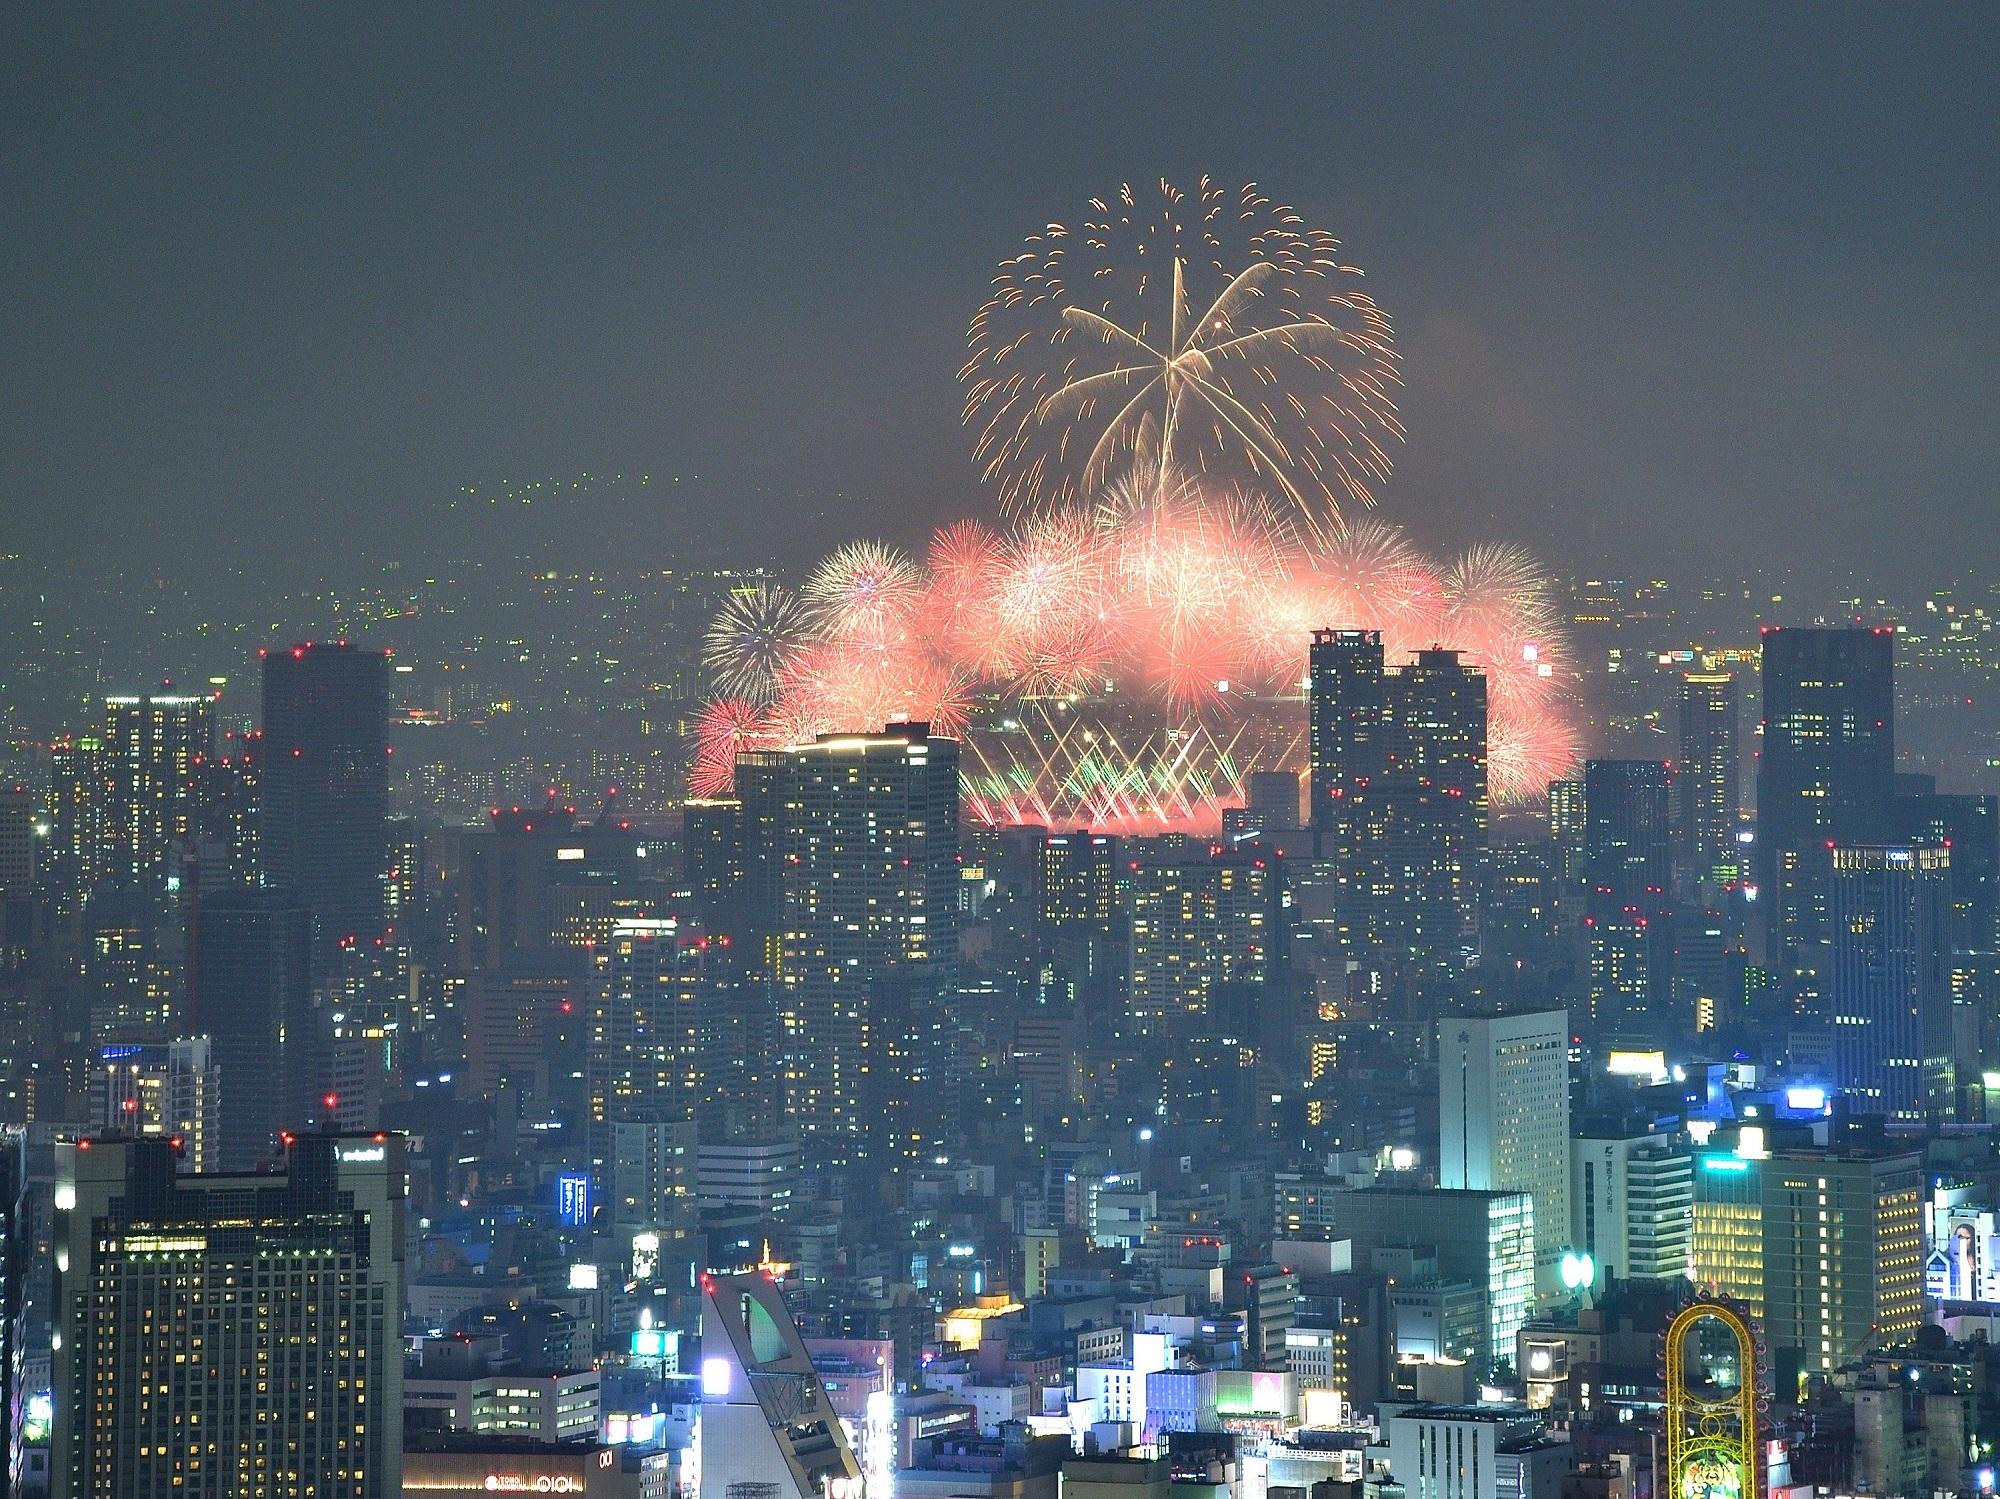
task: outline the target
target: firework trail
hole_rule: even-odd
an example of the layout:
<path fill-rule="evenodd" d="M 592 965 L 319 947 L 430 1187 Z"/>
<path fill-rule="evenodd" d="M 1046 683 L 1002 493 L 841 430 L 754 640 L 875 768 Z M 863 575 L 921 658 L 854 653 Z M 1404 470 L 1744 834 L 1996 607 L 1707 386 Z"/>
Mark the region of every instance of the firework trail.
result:
<path fill-rule="evenodd" d="M 1076 225 L 1051 224 L 999 267 L 990 296 L 971 322 L 964 368 L 965 420 L 978 428 L 974 457 L 1009 513 L 1083 502 L 1126 471 L 1253 479 L 1281 493 L 1308 529 L 1338 535 L 1343 505 L 1367 506 L 1392 467 L 1391 447 L 1404 437 L 1394 398 L 1400 380 L 1388 317 L 1360 287 L 1361 271 L 1342 261 L 1339 241 L 1249 185 L 1232 191 L 1203 178 L 1191 196 L 1165 182 L 1144 193 L 1127 186 L 1110 201 L 1095 199 Z"/>

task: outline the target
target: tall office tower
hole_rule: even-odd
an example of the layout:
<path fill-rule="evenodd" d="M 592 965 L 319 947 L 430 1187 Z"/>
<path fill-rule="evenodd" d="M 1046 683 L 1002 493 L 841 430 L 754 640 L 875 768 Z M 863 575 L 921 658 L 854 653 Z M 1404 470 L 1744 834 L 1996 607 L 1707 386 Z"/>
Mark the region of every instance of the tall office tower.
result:
<path fill-rule="evenodd" d="M 1557 853 L 1558 874 L 1565 885 L 1581 882 L 1588 835 L 1584 785 L 1580 779 L 1553 781 L 1549 787 L 1549 831 Z"/>
<path fill-rule="evenodd" d="M 268 652 L 263 657 L 263 735 L 261 858 L 265 885 L 294 890 L 313 916 L 315 964 L 324 969 L 345 938 L 369 946 L 384 930 L 382 877 L 390 862 L 386 845 L 387 751 L 387 655 L 339 641 Z"/>
<path fill-rule="evenodd" d="M 864 1107 L 871 1058 L 891 1041 L 874 1028 L 875 1001 L 892 985 L 903 986 L 910 1008 L 921 1015 L 940 1007 L 955 978 L 957 953 L 958 745 L 929 735 L 927 724 L 890 724 L 879 735 L 821 735 L 815 742 L 739 756 L 737 782 L 745 813 L 746 891 L 754 900 L 763 888 L 776 895 L 778 1006 L 784 1030 L 786 1102 L 808 1152 L 840 1164 L 860 1153 L 870 1122 Z"/>
<path fill-rule="evenodd" d="M 310 979 L 310 916 L 301 902 L 288 891 L 268 889 L 219 891 L 202 899 L 192 944 L 191 1031 L 209 1036 L 213 1063 L 219 1070 L 222 1101 L 215 1159 L 222 1171 L 250 1170 L 272 1153 L 281 1130 L 302 1128 L 314 1114 L 311 1100 L 319 1082 L 319 1046 Z"/>
<path fill-rule="evenodd" d="M 1669 777 L 1665 765 L 1656 761 L 1594 760 L 1586 764 L 1584 779 L 1586 830 L 1584 865 L 1586 928 L 1593 1024 L 1610 1034 L 1648 1037 L 1663 1027 L 1667 944 L 1665 919 L 1672 862 Z"/>
<path fill-rule="evenodd" d="M 1678 685 L 1678 756 L 1674 770 L 1677 875 L 1682 886 L 1691 889 L 1705 881 L 1726 881 L 1738 877 L 1739 847 L 1735 839 L 1740 804 L 1738 727 L 1740 715 L 1736 678 L 1729 672 L 1685 672 Z"/>
<path fill-rule="evenodd" d="M 1246 811 L 1254 818 L 1256 832 L 1277 832 L 1300 828 L 1300 778 L 1293 770 L 1250 772 L 1245 781 Z"/>
<path fill-rule="evenodd" d="M 2000 796 L 1937 793 L 1932 777 L 1898 774 L 1896 841 L 1949 847 L 1952 876 L 1949 943 L 1955 952 L 1992 953 L 2000 944 Z"/>
<path fill-rule="evenodd" d="M 1574 1247 L 1591 1256 L 1602 1279 L 1678 1282 L 1687 1276 L 1692 1258 L 1693 1160 L 1686 1136 L 1620 1130 L 1582 1133 L 1571 1142 L 1571 1213 Z"/>
<path fill-rule="evenodd" d="M 1311 827 L 1335 834 L 1335 858 L 1352 849 L 1361 840 L 1362 809 L 1387 765 L 1382 723 L 1386 696 L 1383 648 L 1380 631 L 1316 629 L 1309 651 L 1308 687 Z"/>
<path fill-rule="evenodd" d="M 1832 1036 L 1835 1082 L 1857 1112 L 1879 1113 L 1906 1127 L 1945 1122 L 1952 1117 L 1954 1092 L 1949 935 L 1949 908 L 1952 850 L 1942 847 L 1841 844 L 1833 849 L 1830 899 L 1831 959 L 1825 985 Z"/>
<path fill-rule="evenodd" d="M 1763 734 L 1757 765 L 1757 882 L 1767 921 L 1766 962 L 1798 988 L 1802 1010 L 1816 1011 L 1826 940 L 1824 842 L 1880 840 L 1893 813 L 1894 767 L 1893 631 L 1878 629 L 1767 629 L 1763 632 L 1761 677 Z"/>
<path fill-rule="evenodd" d="M 1761 1320 L 1781 1399 L 1791 1401 L 1804 1374 L 1838 1369 L 1872 1347 L 1894 1346 L 1913 1339 L 1924 1318 L 1923 1163 L 1920 1154 L 1881 1149 L 1791 1148 L 1767 1151 L 1756 1131 L 1746 1130 L 1736 1149 L 1696 1152 L 1693 1278 L 1736 1299 Z"/>
<path fill-rule="evenodd" d="M 85 943 L 84 972 L 90 991 L 90 1019 L 92 1034 L 99 1038 L 149 1036 L 160 1039 L 171 1033 L 185 998 L 180 927 L 171 920 L 160 896 L 130 877 L 115 877 L 97 885 L 84 903 L 81 928 Z"/>
<path fill-rule="evenodd" d="M 90 1077 L 90 1128 L 96 1134 L 167 1138 L 178 1141 L 178 1167 L 185 1172 L 211 1173 L 219 1167 L 216 1153 L 220 1123 L 220 1076 L 208 1037 L 196 1036 L 165 1043 L 116 1043 L 100 1047 Z"/>
<path fill-rule="evenodd" d="M 703 1276 L 700 1330 L 702 1352 L 699 1439 L 702 1458 L 698 1499 L 810 1499 L 860 1486 L 862 1473 L 779 1288 L 761 1275 Z"/>
<path fill-rule="evenodd" d="M 36 827 L 41 815 L 34 796 L 25 786 L 0 787 L 0 973 L 23 961 L 33 940 L 36 906 Z"/>
<path fill-rule="evenodd" d="M 401 1138 L 328 1135 L 297 1138 L 280 1173 L 208 1176 L 178 1175 L 168 1142 L 84 1140 L 57 1146 L 54 1422 L 50 1467 L 56 1499 L 156 1499 L 203 1494 L 282 1499 L 311 1495 L 372 1499 L 401 1492 L 403 1354 L 401 1332 L 406 1176 Z"/>
<path fill-rule="evenodd" d="M 590 1152 L 617 1222 L 637 1228 L 680 1228 L 692 1203 L 695 1117 L 700 1100 L 699 1037 L 705 983 L 704 940 L 671 918 L 630 920 L 615 927 L 607 947 L 594 954 L 595 976 L 586 1054 Z"/>
<path fill-rule="evenodd" d="M 1571 1249 L 1568 1013 L 1558 1010 L 1510 1015 L 1446 1016 L 1439 1021 L 1438 1044 L 1440 1131 L 1439 1186 L 1449 1189 L 1527 1192 L 1533 1196 L 1536 1263 L 1546 1271 Z"/>
<path fill-rule="evenodd" d="M 192 849 L 199 824 L 202 791 L 215 733 L 215 700 L 212 696 L 147 695 L 107 697 L 99 763 L 103 778 L 101 833 L 106 842 L 101 873 L 131 879 L 149 890 L 163 890 L 178 873 L 183 856 Z"/>
<path fill-rule="evenodd" d="M 1386 781 L 1389 814 L 1384 848 L 1391 915 L 1386 928 L 1391 943 L 1427 958 L 1436 970 L 1461 969 L 1476 937 L 1478 896 L 1484 877 L 1488 830 L 1487 687 L 1483 673 L 1462 663 L 1458 650 L 1425 649 L 1389 679 L 1383 721 L 1388 750 Z"/>
<path fill-rule="evenodd" d="M 57 910 L 63 915 L 74 915 L 102 872 L 104 791 L 101 741 L 93 734 L 61 739 L 51 745 L 50 755 L 52 779 L 50 852 L 50 880 Z"/>
<path fill-rule="evenodd" d="M 263 737 L 260 731 L 230 731 L 222 733 L 204 775 L 201 807 L 202 881 L 209 889 L 225 885 L 255 886 L 260 880 L 259 849 L 261 777 L 263 772 Z"/>
<path fill-rule="evenodd" d="M 1283 861 L 1241 855 L 1188 859 L 1141 859 L 1128 876 L 1129 944 L 1129 1023 L 1135 1035 L 1185 1040 L 1208 1034 L 1217 991 L 1224 986 L 1263 988 L 1283 976 L 1285 933 Z"/>
<path fill-rule="evenodd" d="M 1038 923 L 1053 937 L 1108 938 L 1118 926 L 1119 840 L 1113 835 L 1077 831 L 1045 834 L 1039 841 Z"/>
<path fill-rule="evenodd" d="M 743 870 L 742 803 L 735 798 L 692 798 L 683 802 L 684 881 L 694 895 L 703 926 L 712 932 L 736 935 L 733 921 L 742 891 Z"/>
<path fill-rule="evenodd" d="M 34 795 L 23 784 L 0 788 L 0 902 L 12 899 L 28 899 L 33 895 L 35 876 L 35 826 L 39 811 Z"/>
<path fill-rule="evenodd" d="M 1318 835 L 1318 855 L 1336 870 L 1333 925 L 1377 967 L 1398 966 L 1418 977 L 1446 974 L 1463 967 L 1474 938 L 1487 835 L 1487 695 L 1484 675 L 1462 663 L 1456 650 L 1426 649 L 1400 669 L 1385 672 L 1379 631 L 1316 630 L 1309 657 L 1309 746 L 1311 758 L 1311 825 Z"/>

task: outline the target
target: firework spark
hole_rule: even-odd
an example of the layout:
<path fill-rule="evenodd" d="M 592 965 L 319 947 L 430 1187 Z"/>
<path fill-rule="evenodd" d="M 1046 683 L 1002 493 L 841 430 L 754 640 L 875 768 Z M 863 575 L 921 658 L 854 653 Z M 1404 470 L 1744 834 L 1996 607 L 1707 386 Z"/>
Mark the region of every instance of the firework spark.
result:
<path fill-rule="evenodd" d="M 788 657 L 803 643 L 810 615 L 801 598 L 783 587 L 758 583 L 732 589 L 724 607 L 709 630 L 704 643 L 703 663 L 723 694 L 765 704 L 777 697 L 780 677 Z"/>
<path fill-rule="evenodd" d="M 831 634 L 854 638 L 883 637 L 898 630 L 920 598 L 920 574 L 910 559 L 898 550 L 876 542 L 851 542 L 820 565 L 806 586 L 806 595 L 813 605 L 822 629 Z"/>
<path fill-rule="evenodd" d="M 1393 395 L 1400 381 L 1388 317 L 1360 287 L 1361 271 L 1342 261 L 1339 241 L 1249 185 L 1232 192 L 1203 178 L 1191 196 L 1165 182 L 1145 194 L 1126 186 L 1112 201 L 1094 200 L 1077 226 L 1051 225 L 999 268 L 991 295 L 972 321 L 964 368 L 965 420 L 980 427 L 974 455 L 1009 512 L 1073 504 L 1094 495 L 1124 470 L 1253 478 L 1281 492 L 1309 528 L 1337 535 L 1342 505 L 1369 505 L 1392 465 L 1390 447 L 1404 435 Z"/>
<path fill-rule="evenodd" d="M 733 788 L 735 760 L 739 753 L 779 742 L 772 725 L 756 703 L 725 697 L 712 700 L 702 711 L 695 728 L 695 750 L 689 778 L 690 792 L 697 797 L 724 796 Z"/>

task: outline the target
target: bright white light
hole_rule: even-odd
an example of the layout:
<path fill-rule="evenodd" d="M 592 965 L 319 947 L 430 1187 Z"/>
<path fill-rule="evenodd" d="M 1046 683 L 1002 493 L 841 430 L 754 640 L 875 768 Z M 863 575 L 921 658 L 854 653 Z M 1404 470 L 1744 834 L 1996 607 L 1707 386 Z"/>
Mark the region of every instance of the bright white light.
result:
<path fill-rule="evenodd" d="M 57 1211 L 72 1211 L 76 1204 L 76 1189 L 71 1181 L 57 1184 L 54 1194 L 54 1205 Z"/>
<path fill-rule="evenodd" d="M 702 1389 L 705 1396 L 719 1398 L 727 1397 L 731 1391 L 732 1374 L 730 1360 L 720 1357 L 705 1358 L 702 1365 Z"/>
<path fill-rule="evenodd" d="M 1568 1290 L 1575 1291 L 1586 1288 L 1594 1282 L 1595 1268 L 1594 1261 L 1588 1253 L 1572 1252 L 1563 1254 L 1560 1267 L 1562 1283 Z"/>
<path fill-rule="evenodd" d="M 1392 1169 L 1402 1171 L 1413 1169 L 1416 1163 L 1416 1153 L 1412 1147 L 1396 1147 L 1391 1150 L 1390 1159 Z"/>

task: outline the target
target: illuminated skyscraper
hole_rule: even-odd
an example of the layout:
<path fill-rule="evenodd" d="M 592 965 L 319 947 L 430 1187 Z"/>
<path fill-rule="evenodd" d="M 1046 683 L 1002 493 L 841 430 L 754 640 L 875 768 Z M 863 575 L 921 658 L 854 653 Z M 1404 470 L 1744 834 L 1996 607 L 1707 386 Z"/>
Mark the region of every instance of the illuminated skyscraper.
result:
<path fill-rule="evenodd" d="M 387 655 L 343 642 L 303 644 L 263 656 L 263 743 L 261 855 L 264 884 L 295 890 L 313 916 L 315 964 L 324 969 L 343 940 L 371 945 L 384 929 L 383 877 L 390 864 L 387 848 Z"/>
<path fill-rule="evenodd" d="M 769 876 L 788 1109 L 808 1151 L 842 1162 L 860 1153 L 874 1118 L 865 1104 L 871 1088 L 901 1089 L 904 1076 L 870 1075 L 871 1059 L 918 1043 L 913 1038 L 888 1036 L 881 1026 L 900 1012 L 920 1035 L 936 1035 L 929 1018 L 950 991 L 957 964 L 958 747 L 956 741 L 931 737 L 925 725 L 891 724 L 878 735 L 822 735 L 813 743 L 743 754 L 738 760 L 738 787 L 744 810 L 745 889 L 754 901 Z"/>
<path fill-rule="evenodd" d="M 1796 986 L 1802 1010 L 1815 1011 L 1826 958 L 1824 841 L 1879 841 L 1893 812 L 1894 776 L 1893 630 L 1767 628 L 1762 635 L 1762 737 L 1757 766 L 1757 882 L 1766 911 L 1768 963 Z"/>
<path fill-rule="evenodd" d="M 1385 706 L 1384 654 L 1380 631 L 1315 630 L 1309 653 L 1310 824 L 1335 836 L 1327 855 L 1335 858 L 1357 845 L 1361 836 L 1359 808 L 1387 765 L 1382 723 Z"/>
<path fill-rule="evenodd" d="M 50 1461 L 53 1493 L 59 1499 L 153 1499 L 203 1494 L 279 1499 L 308 1494 L 363 1499 L 400 1493 L 403 1356 L 401 1329 L 406 1178 L 400 1137 L 304 1136 L 290 1144 L 283 1172 L 227 1176 L 178 1174 L 168 1141 L 85 1140 L 56 1147 L 54 1423 Z"/>
<path fill-rule="evenodd" d="M 1672 775 L 1676 802 L 1677 862 L 1680 881 L 1690 888 L 1702 881 L 1734 878 L 1740 853 L 1735 838 L 1739 806 L 1738 690 L 1734 675 L 1726 672 L 1685 672 L 1678 686 L 1679 751 Z"/>
<path fill-rule="evenodd" d="M 1840 845 L 1831 850 L 1832 882 L 1830 895 L 1831 959 L 1825 983 L 1837 1086 L 1859 1112 L 1880 1113 L 1907 1127 L 1947 1121 L 1952 1115 L 1953 1057 L 1950 990 L 1949 905 L 1952 850 L 1943 847 Z"/>
<path fill-rule="evenodd" d="M 1045 835 L 1040 841 L 1039 921 L 1045 929 L 1058 936 L 1105 937 L 1113 931 L 1118 915 L 1118 875 L 1119 841 L 1115 836 L 1078 831 Z"/>
<path fill-rule="evenodd" d="M 1686 1277 L 1691 1260 L 1693 1186 L 1691 1149 L 1685 1135 L 1617 1131 L 1581 1135 L 1571 1142 L 1571 1219 L 1574 1247 L 1591 1256 L 1601 1279 L 1677 1281 Z"/>
<path fill-rule="evenodd" d="M 1584 865 L 1586 926 L 1593 1022 L 1612 1033 L 1644 1038 L 1660 1028 L 1664 1018 L 1654 1006 L 1665 999 L 1667 889 L 1672 863 L 1668 773 L 1662 762 L 1635 760 L 1593 760 L 1586 764 L 1584 782 L 1586 829 Z"/>
<path fill-rule="evenodd" d="M 1129 874 L 1129 1020 L 1135 1034 L 1190 1039 L 1208 1033 L 1212 998 L 1219 985 L 1265 985 L 1279 977 L 1284 954 L 1283 862 L 1248 856 L 1223 857 L 1140 861 Z"/>
<path fill-rule="evenodd" d="M 115 1044 L 102 1047 L 91 1069 L 90 1116 L 93 1133 L 179 1139 L 178 1164 L 183 1172 L 211 1172 L 218 1169 L 217 1149 L 220 1124 L 220 1079 L 207 1037 L 182 1038 L 167 1044 Z"/>
<path fill-rule="evenodd" d="M 1556 851 L 1559 876 L 1565 885 L 1582 880 L 1584 858 L 1587 842 L 1587 824 L 1583 781 L 1575 779 L 1552 781 L 1549 787 L 1549 832 Z"/>
<path fill-rule="evenodd" d="M 1312 638 L 1310 680 L 1311 826 L 1318 835 L 1318 856 L 1336 871 L 1337 925 L 1373 965 L 1425 976 L 1462 968 L 1476 932 L 1478 893 L 1487 851 L 1487 684 L 1482 673 L 1465 665 L 1456 650 L 1426 649 L 1401 669 L 1384 670 L 1379 632 L 1321 630 Z"/>
<path fill-rule="evenodd" d="M 1571 1243 L 1568 1030 L 1568 1013 L 1558 1010 L 1520 1014 L 1443 1017 L 1438 1026 L 1440 1149 L 1437 1181 L 1446 1189 L 1526 1192 L 1534 1198 L 1535 1262 L 1544 1268 L 1557 1264 Z"/>
<path fill-rule="evenodd" d="M 1838 1369 L 1871 1347 L 1892 1346 L 1913 1338 L 1923 1319 L 1922 1157 L 1893 1150 L 1788 1148 L 1768 1152 L 1758 1131 L 1747 1129 L 1736 1149 L 1697 1151 L 1694 1178 L 1694 1279 L 1741 1302 L 1761 1323 L 1784 1399 L 1794 1398 L 1801 1374 Z"/>
<path fill-rule="evenodd" d="M 586 1062 L 591 1153 L 616 1219 L 635 1228 L 675 1227 L 692 1200 L 696 1110 L 700 1100 L 699 1027 L 705 981 L 704 940 L 673 919 L 637 919 L 617 924 L 608 943 L 593 954 L 595 974 Z"/>
<path fill-rule="evenodd" d="M 1390 678 L 1385 717 L 1389 749 L 1387 776 L 1390 810 L 1385 846 L 1390 907 L 1389 941 L 1413 954 L 1419 966 L 1459 969 L 1476 936 L 1478 895 L 1485 872 L 1488 814 L 1487 747 L 1487 688 L 1483 674 L 1463 663 L 1457 650 L 1428 649 Z"/>
<path fill-rule="evenodd" d="M 162 695 L 107 697 L 98 766 L 103 780 L 99 833 L 105 843 L 97 876 L 131 879 L 149 890 L 159 890 L 177 876 L 198 824 L 205 769 L 216 735 L 212 696 Z"/>

